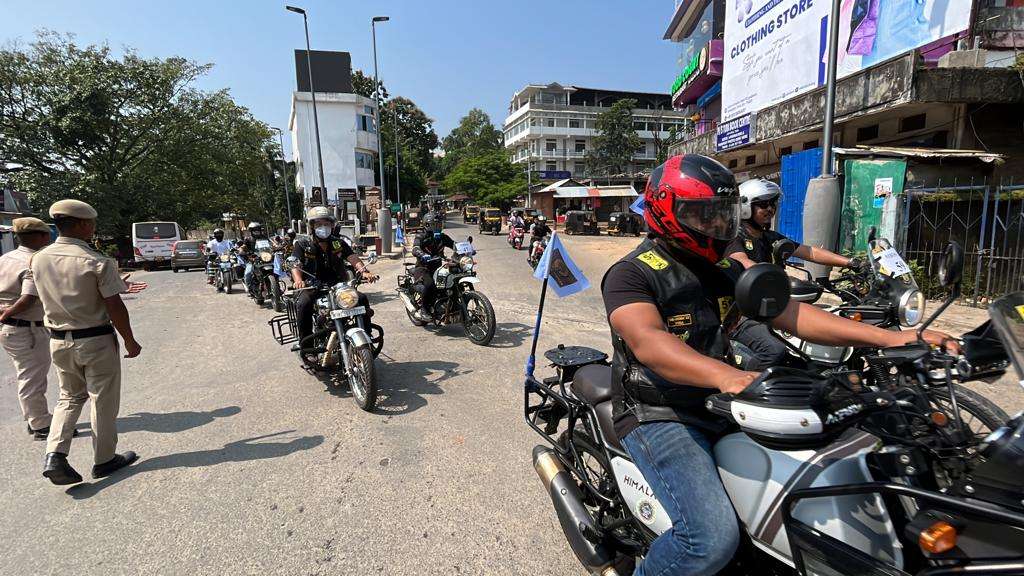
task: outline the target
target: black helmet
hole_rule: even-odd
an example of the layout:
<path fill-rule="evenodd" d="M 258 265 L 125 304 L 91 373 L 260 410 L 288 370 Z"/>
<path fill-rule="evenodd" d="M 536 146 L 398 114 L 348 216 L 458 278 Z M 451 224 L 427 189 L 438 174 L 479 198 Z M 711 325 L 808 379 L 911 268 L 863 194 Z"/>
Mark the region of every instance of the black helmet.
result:
<path fill-rule="evenodd" d="M 212 237 L 218 240 L 219 241 L 223 239 L 224 235 L 224 231 L 220 228 L 216 228 L 213 232 Z"/>

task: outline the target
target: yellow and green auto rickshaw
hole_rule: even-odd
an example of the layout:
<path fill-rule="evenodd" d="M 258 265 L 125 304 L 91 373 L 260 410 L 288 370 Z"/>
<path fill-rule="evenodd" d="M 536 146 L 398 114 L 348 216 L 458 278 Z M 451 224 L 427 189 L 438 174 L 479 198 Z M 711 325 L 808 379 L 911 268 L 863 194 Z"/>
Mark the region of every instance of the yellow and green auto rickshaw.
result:
<path fill-rule="evenodd" d="M 593 211 L 577 210 L 567 211 L 564 226 L 564 230 L 567 235 L 579 234 L 588 235 L 595 235 L 599 234 L 597 219 Z"/>
<path fill-rule="evenodd" d="M 476 223 L 478 222 L 480 207 L 475 205 L 466 205 L 463 210 L 463 223 Z"/>
<path fill-rule="evenodd" d="M 495 235 L 500 234 L 502 226 L 502 213 L 500 209 L 496 208 L 481 208 L 479 216 L 479 229 L 480 233 L 489 233 Z"/>
<path fill-rule="evenodd" d="M 609 235 L 620 236 L 627 235 L 640 236 L 643 226 L 641 217 L 635 213 L 629 212 L 614 212 L 610 215 L 609 222 L 607 231 Z"/>

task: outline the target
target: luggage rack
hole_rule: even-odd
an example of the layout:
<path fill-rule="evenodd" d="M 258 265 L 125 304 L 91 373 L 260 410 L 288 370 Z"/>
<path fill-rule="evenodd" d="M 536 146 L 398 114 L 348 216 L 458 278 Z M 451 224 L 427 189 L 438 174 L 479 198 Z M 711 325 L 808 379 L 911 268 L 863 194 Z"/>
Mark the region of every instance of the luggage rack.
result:
<path fill-rule="evenodd" d="M 275 316 L 268 320 L 268 324 L 271 328 L 273 337 L 280 345 L 290 344 L 298 341 L 298 331 L 296 307 L 296 300 L 293 296 L 285 294 L 281 297 L 285 307 L 286 313 Z"/>

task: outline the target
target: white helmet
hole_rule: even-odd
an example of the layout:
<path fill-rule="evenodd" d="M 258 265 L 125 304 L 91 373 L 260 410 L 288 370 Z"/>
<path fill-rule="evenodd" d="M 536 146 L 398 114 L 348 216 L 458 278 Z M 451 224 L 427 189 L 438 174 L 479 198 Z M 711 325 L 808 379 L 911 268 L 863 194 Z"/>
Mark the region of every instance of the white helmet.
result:
<path fill-rule="evenodd" d="M 751 205 L 756 202 L 762 202 L 782 197 L 782 192 L 779 186 L 773 182 L 765 179 L 752 179 L 744 182 L 739 185 L 739 191 L 741 198 L 741 219 L 746 220 L 752 218 L 752 210 Z"/>

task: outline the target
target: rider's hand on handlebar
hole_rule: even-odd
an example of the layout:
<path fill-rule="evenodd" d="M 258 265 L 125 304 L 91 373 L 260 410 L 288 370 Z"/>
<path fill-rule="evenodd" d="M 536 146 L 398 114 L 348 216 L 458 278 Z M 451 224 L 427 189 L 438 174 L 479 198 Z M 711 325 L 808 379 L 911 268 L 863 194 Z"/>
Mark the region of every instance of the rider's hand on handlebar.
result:
<path fill-rule="evenodd" d="M 296 289 L 301 289 L 305 287 L 305 283 L 303 279 L 300 279 L 293 281 L 293 288 Z"/>
<path fill-rule="evenodd" d="M 362 278 L 365 282 L 372 283 L 376 281 L 380 278 L 379 275 L 376 275 L 367 270 L 361 273 Z"/>
<path fill-rule="evenodd" d="M 871 268 L 870 267 L 870 263 L 864 258 L 858 257 L 850 258 L 849 262 L 845 268 L 859 272 L 869 272 Z"/>
<path fill-rule="evenodd" d="M 933 330 L 925 330 L 922 335 L 925 342 L 934 347 L 941 349 L 950 354 L 957 355 L 960 353 L 960 345 L 959 341 L 948 334 L 944 332 Z M 890 346 L 899 346 L 912 344 L 918 341 L 916 331 L 904 331 L 900 332 L 891 332 L 893 340 Z"/>
<path fill-rule="evenodd" d="M 735 375 L 725 378 L 719 388 L 720 392 L 735 394 L 741 392 L 755 380 L 760 374 L 759 372 L 749 371 L 737 371 Z"/>

